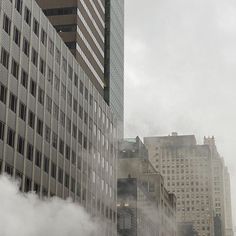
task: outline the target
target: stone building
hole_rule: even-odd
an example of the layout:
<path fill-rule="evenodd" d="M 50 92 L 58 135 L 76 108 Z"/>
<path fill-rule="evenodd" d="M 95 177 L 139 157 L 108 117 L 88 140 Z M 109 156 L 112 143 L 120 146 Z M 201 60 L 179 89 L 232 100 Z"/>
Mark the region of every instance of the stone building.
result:
<path fill-rule="evenodd" d="M 127 139 L 120 143 L 119 149 L 118 170 L 118 195 L 117 197 L 118 207 L 117 211 L 118 215 L 118 233 L 121 235 L 137 235 L 142 236 L 146 235 L 151 236 L 161 235 L 172 236 L 176 235 L 176 224 L 175 220 L 176 206 L 176 199 L 174 194 L 169 194 L 164 186 L 163 177 L 158 173 L 155 170 L 148 159 L 148 154 L 147 150 L 139 138 L 134 139 Z"/>

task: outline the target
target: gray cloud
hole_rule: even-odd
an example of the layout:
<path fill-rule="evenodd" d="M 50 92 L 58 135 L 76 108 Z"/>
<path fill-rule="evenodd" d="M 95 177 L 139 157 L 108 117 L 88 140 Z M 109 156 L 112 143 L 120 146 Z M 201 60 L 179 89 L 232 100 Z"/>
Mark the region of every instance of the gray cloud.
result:
<path fill-rule="evenodd" d="M 126 4 L 125 65 L 125 122 L 126 136 L 134 136 L 163 135 L 168 134 L 172 131 L 177 131 L 182 134 L 195 134 L 200 144 L 204 135 L 215 135 L 219 151 L 224 158 L 231 172 L 232 192 L 232 200 L 236 198 L 236 190 L 234 186 L 236 179 L 236 152 L 235 145 L 236 141 L 235 130 L 236 114 L 235 110 L 236 102 L 236 6 L 236 2 L 232 0 L 154 0 L 142 1 L 128 0 Z M 236 204 L 234 204 L 233 212 L 236 212 Z"/>

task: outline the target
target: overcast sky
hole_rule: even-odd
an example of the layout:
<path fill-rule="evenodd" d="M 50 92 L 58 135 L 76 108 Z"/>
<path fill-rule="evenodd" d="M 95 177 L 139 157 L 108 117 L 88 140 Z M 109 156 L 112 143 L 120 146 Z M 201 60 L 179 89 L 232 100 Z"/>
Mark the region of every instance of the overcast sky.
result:
<path fill-rule="evenodd" d="M 236 82 L 236 1 L 232 0 L 148 0 L 144 1 L 138 0 L 126 0 L 125 10 L 126 14 L 125 19 L 125 137 L 160 135 L 169 135 L 173 130 L 181 134 L 195 134 L 199 143 L 202 144 L 204 136 L 215 136 L 218 149 L 230 170 L 233 211 L 235 212 L 234 225 L 236 225 L 236 204 L 233 200 L 236 199 Z"/>

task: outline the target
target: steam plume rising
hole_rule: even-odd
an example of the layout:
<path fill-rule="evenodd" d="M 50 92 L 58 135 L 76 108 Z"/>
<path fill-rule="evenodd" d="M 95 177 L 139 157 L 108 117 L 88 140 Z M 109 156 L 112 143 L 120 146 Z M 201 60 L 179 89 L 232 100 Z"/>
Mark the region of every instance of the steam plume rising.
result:
<path fill-rule="evenodd" d="M 35 193 L 24 194 L 19 191 L 19 184 L 15 181 L 4 175 L 0 177 L 0 235 L 3 236 L 46 236 L 92 236 L 96 230 L 96 225 L 82 207 L 79 206 L 73 203 L 69 200 L 64 201 L 58 198 L 54 198 L 46 200 L 40 200 Z"/>

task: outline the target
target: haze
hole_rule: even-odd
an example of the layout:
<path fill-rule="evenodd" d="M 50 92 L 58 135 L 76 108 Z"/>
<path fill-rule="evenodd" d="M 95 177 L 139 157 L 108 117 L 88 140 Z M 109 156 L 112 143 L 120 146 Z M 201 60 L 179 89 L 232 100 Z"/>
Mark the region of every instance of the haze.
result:
<path fill-rule="evenodd" d="M 236 205 L 234 201 L 236 194 L 235 182 L 236 178 L 236 151 L 235 147 L 236 141 L 236 114 L 235 110 L 236 100 L 236 2 L 229 0 L 150 0 L 145 1 L 127 0 L 126 5 L 126 17 L 125 22 L 126 26 L 125 39 L 125 137 L 160 135 L 169 135 L 173 130 L 181 134 L 195 134 L 200 145 L 203 140 L 203 136 L 214 135 L 216 139 L 218 150 L 223 157 L 230 171 L 234 224 L 236 226 Z"/>

